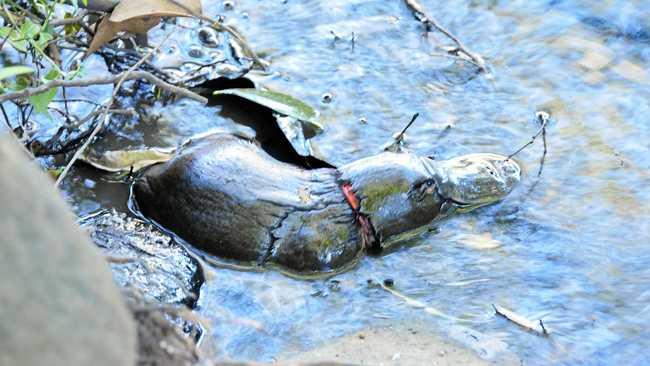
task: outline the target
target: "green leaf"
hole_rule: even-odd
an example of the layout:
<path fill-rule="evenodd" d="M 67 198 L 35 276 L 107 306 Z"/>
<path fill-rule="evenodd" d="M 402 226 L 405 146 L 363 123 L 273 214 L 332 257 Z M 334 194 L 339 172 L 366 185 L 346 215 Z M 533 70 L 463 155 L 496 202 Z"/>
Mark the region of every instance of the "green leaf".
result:
<path fill-rule="evenodd" d="M 39 94 L 29 97 L 29 101 L 34 107 L 35 112 L 43 114 L 48 114 L 48 108 L 47 110 L 49 104 L 55 96 L 57 92 L 57 88 L 51 88 L 49 90 Z"/>
<path fill-rule="evenodd" d="M 291 96 L 282 93 L 271 91 L 267 91 L 250 88 L 235 88 L 215 91 L 213 95 L 233 95 L 241 97 L 271 109 L 281 114 L 295 118 L 301 121 L 304 127 L 309 128 L 314 135 L 323 131 L 323 126 L 317 120 L 317 113 L 313 108 L 301 101 Z"/>
<path fill-rule="evenodd" d="M 37 41 L 34 41 L 35 45 L 41 50 L 44 50 L 48 43 L 54 38 L 51 34 L 47 33 L 40 33 Z"/>
<path fill-rule="evenodd" d="M 34 39 L 36 35 L 38 35 L 41 27 L 33 22 L 28 18 L 26 18 L 19 28 L 22 37 L 26 39 Z"/>
<path fill-rule="evenodd" d="M 61 76 L 61 74 L 57 69 L 51 68 L 44 77 L 45 80 L 50 81 L 56 79 Z"/>
<path fill-rule="evenodd" d="M 0 69 L 0 80 L 2 80 L 19 75 L 33 73 L 34 71 L 33 69 L 27 66 L 19 65 L 15 65 L 17 66 L 10 66 Z"/>
<path fill-rule="evenodd" d="M 13 86 L 13 89 L 17 91 L 22 90 L 26 88 L 31 86 L 32 80 L 32 79 L 31 75 L 24 74 L 22 75 L 17 75 L 16 78 L 16 82 Z"/>
<path fill-rule="evenodd" d="M 0 38 L 4 39 L 8 39 L 12 46 L 18 51 L 23 53 L 27 51 L 29 45 L 28 41 L 24 39 L 21 35 L 10 27 L 0 27 Z"/>
<path fill-rule="evenodd" d="M 65 35 L 69 36 L 77 34 L 80 30 L 81 29 L 81 25 L 77 23 L 72 23 L 74 24 L 68 24 L 64 25 L 64 31 Z M 64 19 L 74 18 L 74 14 L 70 13 L 71 12 L 66 12 L 64 16 Z"/>

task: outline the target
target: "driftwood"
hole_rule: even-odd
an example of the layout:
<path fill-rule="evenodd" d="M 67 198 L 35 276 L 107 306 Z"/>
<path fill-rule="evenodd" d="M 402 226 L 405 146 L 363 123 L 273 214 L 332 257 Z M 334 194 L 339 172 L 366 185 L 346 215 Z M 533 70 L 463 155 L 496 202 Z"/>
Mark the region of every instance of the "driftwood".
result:
<path fill-rule="evenodd" d="M 545 326 L 541 319 L 537 323 L 522 316 L 508 309 L 498 305 L 492 304 L 493 307 L 496 313 L 497 314 L 518 325 L 521 327 L 539 334 L 546 336 L 550 334 L 548 330 Z"/>

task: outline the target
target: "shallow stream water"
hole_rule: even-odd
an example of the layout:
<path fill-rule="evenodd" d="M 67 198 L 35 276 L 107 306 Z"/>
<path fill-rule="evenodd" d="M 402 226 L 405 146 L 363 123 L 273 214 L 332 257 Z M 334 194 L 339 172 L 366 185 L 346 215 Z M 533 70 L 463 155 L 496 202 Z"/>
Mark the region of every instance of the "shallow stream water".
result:
<path fill-rule="evenodd" d="M 649 1 L 422 1 L 427 10 L 489 64 L 490 76 L 476 74 L 471 65 L 446 57 L 442 48 L 451 44 L 437 32 L 427 34 L 402 1 L 395 0 L 273 1 L 237 0 L 233 10 L 225 10 L 221 2 L 203 4 L 208 15 L 221 14 L 247 36 L 253 48 L 271 62 L 271 73 L 255 75 L 257 83 L 297 96 L 319 110 L 327 130 L 314 141 L 320 154 L 336 165 L 373 154 L 418 111 L 421 116 L 408 133 L 409 149 L 442 159 L 473 152 L 511 153 L 538 131 L 533 113 L 542 109 L 553 116 L 548 129 L 548 154 L 541 177 L 536 176 L 543 147 L 539 141 L 516 156 L 526 172 L 522 185 L 502 203 L 434 224 L 435 229 L 381 256 L 364 258 L 356 268 L 329 279 L 299 280 L 274 272 L 244 272 L 216 267 L 201 291 L 197 312 L 212 323 L 202 345 L 205 352 L 237 360 L 269 361 L 290 356 L 339 336 L 381 324 L 416 323 L 476 349 L 482 357 L 495 360 L 510 352 L 527 364 L 649 364 L 650 282 L 650 16 Z M 188 100 L 171 106 L 155 105 L 147 110 L 150 118 L 125 123 L 119 132 L 107 137 L 109 145 L 172 145 L 193 134 L 233 124 L 231 118 L 217 113 L 220 107 L 206 108 Z M 127 186 L 106 182 L 90 168 L 75 169 L 64 189 L 81 215 L 109 205 L 125 208 Z M 542 318 L 551 335 L 543 338 L 495 315 L 491 304 L 500 304 L 532 319 Z M 393 278 L 395 290 L 449 316 L 440 317 L 368 283 Z M 325 94 L 332 95 L 329 104 L 322 101 Z"/>

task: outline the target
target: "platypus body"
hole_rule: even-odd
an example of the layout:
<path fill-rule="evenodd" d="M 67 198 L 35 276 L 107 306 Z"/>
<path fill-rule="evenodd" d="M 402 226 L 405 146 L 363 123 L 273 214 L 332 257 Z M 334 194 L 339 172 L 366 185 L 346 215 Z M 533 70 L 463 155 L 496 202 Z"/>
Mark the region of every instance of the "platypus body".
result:
<path fill-rule="evenodd" d="M 378 249 L 392 238 L 459 211 L 467 211 L 499 200 L 509 193 L 520 178 L 520 170 L 517 164 L 503 156 L 491 154 L 475 154 L 444 161 L 437 161 L 406 152 L 395 153 L 387 152 L 353 162 L 338 169 L 326 168 L 309 170 L 279 161 L 270 156 L 253 141 L 236 135 L 214 134 L 189 143 L 179 150 L 172 160 L 149 168 L 132 186 L 132 201 L 141 214 L 193 245 L 211 254 L 261 265 L 278 265 L 293 272 L 306 274 L 338 271 L 353 264 L 370 248 Z"/>

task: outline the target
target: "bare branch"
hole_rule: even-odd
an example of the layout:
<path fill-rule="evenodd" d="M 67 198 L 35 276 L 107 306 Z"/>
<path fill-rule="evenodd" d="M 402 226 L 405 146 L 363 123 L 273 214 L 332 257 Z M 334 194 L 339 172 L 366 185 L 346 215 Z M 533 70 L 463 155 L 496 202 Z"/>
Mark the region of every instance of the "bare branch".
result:
<path fill-rule="evenodd" d="M 184 88 L 178 87 L 168 83 L 146 71 L 136 71 L 130 72 L 126 71 L 119 74 L 92 78 L 69 80 L 56 79 L 32 88 L 27 88 L 17 92 L 7 93 L 0 95 L 0 103 L 10 100 L 14 100 L 20 98 L 25 98 L 45 92 L 52 88 L 61 87 L 83 87 L 92 85 L 113 84 L 117 83 L 123 76 L 125 80 L 143 79 L 162 89 L 177 95 L 195 100 L 207 105 L 207 98 L 199 95 Z"/>
<path fill-rule="evenodd" d="M 82 22 L 84 17 L 88 15 L 88 12 L 84 10 L 81 10 L 77 16 L 69 18 L 59 19 L 52 20 L 49 24 L 52 26 L 57 26 L 73 24 L 81 23 Z"/>

